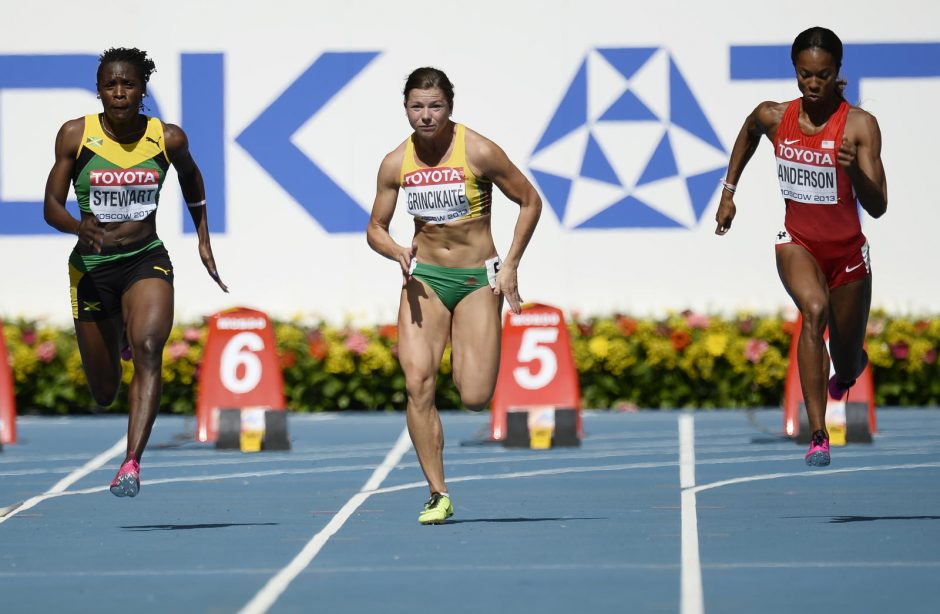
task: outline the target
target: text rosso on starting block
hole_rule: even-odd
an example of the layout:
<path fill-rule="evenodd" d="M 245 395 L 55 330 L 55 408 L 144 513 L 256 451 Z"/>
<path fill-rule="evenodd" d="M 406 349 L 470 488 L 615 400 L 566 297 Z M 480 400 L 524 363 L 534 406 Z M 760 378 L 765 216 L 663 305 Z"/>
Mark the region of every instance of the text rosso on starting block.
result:
<path fill-rule="evenodd" d="M 0 444 L 11 444 L 16 442 L 16 420 L 15 399 L 11 369 L 8 359 L 8 352 L 5 342 L 2 323 L 0 321 Z"/>
<path fill-rule="evenodd" d="M 540 304 L 529 304 L 524 306 L 521 314 L 505 313 L 502 333 L 501 360 L 497 382 L 491 407 L 491 440 L 503 440 L 506 435 L 506 418 L 509 408 L 548 406 L 574 408 L 578 411 L 577 432 L 581 437 L 580 402 L 580 389 L 573 358 L 570 338 L 562 311 L 556 307 Z"/>
<path fill-rule="evenodd" d="M 196 410 L 197 418 L 197 441 L 216 441 L 218 429 L 218 413 L 220 408 L 236 408 L 259 407 L 275 409 L 284 409 L 283 381 L 278 362 L 274 332 L 269 318 L 264 312 L 240 307 L 213 314 L 209 319 L 206 345 L 201 369 Z"/>

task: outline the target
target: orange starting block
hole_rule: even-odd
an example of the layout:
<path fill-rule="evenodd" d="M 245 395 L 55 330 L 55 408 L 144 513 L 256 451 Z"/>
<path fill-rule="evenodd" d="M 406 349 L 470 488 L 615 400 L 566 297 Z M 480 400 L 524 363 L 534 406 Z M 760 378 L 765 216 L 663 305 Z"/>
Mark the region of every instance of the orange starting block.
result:
<path fill-rule="evenodd" d="M 3 444 L 11 444 L 16 442 L 16 417 L 15 398 L 12 373 L 8 360 L 8 353 L 3 332 L 2 322 L 0 322 L 0 451 Z"/>
<path fill-rule="evenodd" d="M 876 432 L 876 411 L 874 399 L 874 385 L 871 365 L 869 363 L 842 401 L 828 397 L 826 412 L 826 427 L 829 433 L 831 446 L 839 446 L 848 443 L 872 443 L 872 434 Z M 796 321 L 796 331 L 791 340 L 784 396 L 784 432 L 798 443 L 804 444 L 810 441 L 809 422 L 801 387 L 797 362 L 797 348 L 801 330 L 801 318 Z M 828 329 L 824 336 L 828 348 Z M 834 368 L 830 362 L 830 374 L 834 373 Z"/>
<path fill-rule="evenodd" d="M 490 437 L 492 441 L 503 441 L 506 446 L 542 448 L 579 445 L 582 436 L 580 388 L 573 358 L 569 333 L 561 310 L 555 307 L 539 304 L 524 305 L 521 314 L 505 313 L 502 333 L 501 360 L 497 382 L 491 406 L 491 420 Z"/>
<path fill-rule="evenodd" d="M 277 356 L 274 332 L 269 317 L 263 312 L 242 307 L 237 307 L 214 314 L 210 318 L 200 378 L 196 409 L 198 441 L 216 441 L 219 448 L 239 448 L 246 452 L 264 449 L 289 449 L 287 431 L 283 380 Z"/>

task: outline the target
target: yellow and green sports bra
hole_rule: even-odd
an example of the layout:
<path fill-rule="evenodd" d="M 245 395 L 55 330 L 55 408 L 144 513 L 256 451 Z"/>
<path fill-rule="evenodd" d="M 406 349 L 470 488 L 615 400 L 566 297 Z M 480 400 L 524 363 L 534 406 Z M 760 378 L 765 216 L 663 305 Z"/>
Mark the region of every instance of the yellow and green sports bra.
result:
<path fill-rule="evenodd" d="M 77 155 L 72 180 L 80 211 L 93 214 L 102 222 L 140 221 L 148 217 L 157 209 L 160 191 L 170 164 L 165 148 L 163 124 L 158 118 L 149 117 L 145 132 L 136 143 L 122 144 L 114 141 L 104 133 L 99 114 L 85 115 L 83 136 Z"/>
<path fill-rule="evenodd" d="M 416 161 L 413 137 L 407 140 L 400 175 L 400 184 L 405 194 L 408 212 L 416 218 L 426 223 L 443 224 L 455 220 L 477 218 L 490 215 L 492 198 L 492 182 L 476 176 L 466 162 L 465 127 L 461 124 L 456 124 L 456 139 L 450 157 L 435 167 L 419 167 Z"/>

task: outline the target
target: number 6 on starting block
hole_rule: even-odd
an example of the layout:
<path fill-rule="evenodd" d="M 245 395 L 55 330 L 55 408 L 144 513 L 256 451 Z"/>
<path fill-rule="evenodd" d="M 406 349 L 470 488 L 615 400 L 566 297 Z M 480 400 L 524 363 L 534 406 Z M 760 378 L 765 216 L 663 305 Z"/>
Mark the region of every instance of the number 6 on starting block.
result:
<path fill-rule="evenodd" d="M 285 408 L 283 381 L 277 356 L 274 332 L 269 318 L 264 312 L 238 307 L 215 314 L 209 318 L 209 326 L 199 382 L 197 406 L 197 441 L 216 441 L 219 430 L 219 408 L 265 408 L 276 411 Z"/>

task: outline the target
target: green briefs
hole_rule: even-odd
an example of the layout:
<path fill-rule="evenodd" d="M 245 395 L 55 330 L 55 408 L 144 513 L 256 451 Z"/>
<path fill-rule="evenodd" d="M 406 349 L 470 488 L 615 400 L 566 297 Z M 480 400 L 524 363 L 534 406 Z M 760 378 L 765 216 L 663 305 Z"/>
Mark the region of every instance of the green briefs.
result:
<path fill-rule="evenodd" d="M 479 288 L 489 285 L 487 268 L 456 268 L 420 263 L 416 263 L 412 270 L 412 276 L 419 279 L 432 288 L 445 306 L 452 312 L 462 299 Z"/>

